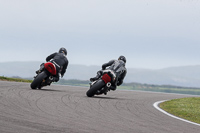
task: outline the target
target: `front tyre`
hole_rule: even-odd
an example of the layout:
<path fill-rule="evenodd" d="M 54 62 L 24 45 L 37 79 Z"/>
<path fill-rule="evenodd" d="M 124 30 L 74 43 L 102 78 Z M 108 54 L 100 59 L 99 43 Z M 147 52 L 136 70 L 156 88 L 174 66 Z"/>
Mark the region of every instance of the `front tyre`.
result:
<path fill-rule="evenodd" d="M 36 89 L 42 82 L 44 78 L 45 79 L 47 75 L 46 74 L 44 71 L 40 73 L 35 77 L 35 78 L 31 84 L 32 85 L 30 85 L 32 89 Z"/>
<path fill-rule="evenodd" d="M 99 80 L 93 85 L 92 86 L 86 93 L 86 94 L 88 97 L 92 97 L 96 94 L 97 90 L 99 90 L 105 86 L 105 84 L 103 80 L 101 79 Z"/>

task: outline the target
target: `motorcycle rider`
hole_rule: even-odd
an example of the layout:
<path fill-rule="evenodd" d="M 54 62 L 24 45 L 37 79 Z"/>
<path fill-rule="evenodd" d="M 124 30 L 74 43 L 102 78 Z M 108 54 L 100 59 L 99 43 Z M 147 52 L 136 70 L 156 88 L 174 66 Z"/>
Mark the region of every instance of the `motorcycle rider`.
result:
<path fill-rule="evenodd" d="M 59 51 L 54 53 L 50 55 L 46 58 L 46 62 L 50 62 L 54 64 L 56 67 L 56 71 L 57 73 L 55 77 L 54 75 L 54 80 L 55 82 L 59 81 L 59 77 L 60 73 L 62 78 L 63 77 L 65 73 L 68 66 L 68 60 L 66 56 L 67 56 L 67 50 L 63 47 L 59 49 Z M 44 63 L 43 63 L 40 65 L 40 69 L 37 71 L 36 72 L 37 74 L 41 72 L 42 70 L 43 72 L 44 67 Z"/>
<path fill-rule="evenodd" d="M 126 62 L 126 58 L 123 56 L 121 56 L 117 59 L 119 60 L 112 60 L 107 63 L 103 64 L 102 66 L 102 70 L 98 71 L 96 77 L 92 78 L 90 78 L 91 83 L 92 82 L 98 79 L 102 76 L 103 72 L 103 70 L 108 69 L 113 70 L 113 71 L 116 75 L 116 79 L 117 79 L 115 83 L 111 85 L 113 86 L 110 87 L 110 89 L 114 91 L 114 89 L 115 91 L 117 87 L 115 86 L 120 86 L 122 84 L 127 72 L 127 69 L 125 67 Z"/>

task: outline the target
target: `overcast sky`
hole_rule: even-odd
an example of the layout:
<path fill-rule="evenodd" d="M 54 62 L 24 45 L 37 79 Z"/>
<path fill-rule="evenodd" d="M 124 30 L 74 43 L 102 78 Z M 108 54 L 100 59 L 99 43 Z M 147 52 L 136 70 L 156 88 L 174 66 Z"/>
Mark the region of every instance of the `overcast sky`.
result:
<path fill-rule="evenodd" d="M 46 56 L 57 51 L 61 47 L 65 47 L 68 51 L 68 57 L 70 64 L 96 65 L 100 65 L 112 59 L 117 59 L 121 54 L 127 57 L 127 67 L 136 68 L 143 68 L 158 69 L 173 66 L 200 65 L 200 0 L 0 0 L 0 62 L 15 61 L 45 61 Z"/>

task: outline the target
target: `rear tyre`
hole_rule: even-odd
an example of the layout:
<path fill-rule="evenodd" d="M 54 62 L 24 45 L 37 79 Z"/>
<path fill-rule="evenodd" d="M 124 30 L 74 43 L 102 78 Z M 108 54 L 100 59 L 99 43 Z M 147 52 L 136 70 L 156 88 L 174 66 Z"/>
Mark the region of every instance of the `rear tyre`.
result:
<path fill-rule="evenodd" d="M 86 94 L 88 97 L 92 97 L 96 94 L 97 90 L 99 90 L 105 86 L 105 85 L 104 81 L 100 79 L 100 80 L 97 81 L 86 93 Z"/>
<path fill-rule="evenodd" d="M 33 81 L 30 86 L 31 86 L 32 89 L 37 89 L 40 84 L 42 83 L 43 79 L 45 79 L 47 75 L 46 74 L 45 72 L 40 72 L 42 73 L 39 73 Z"/>

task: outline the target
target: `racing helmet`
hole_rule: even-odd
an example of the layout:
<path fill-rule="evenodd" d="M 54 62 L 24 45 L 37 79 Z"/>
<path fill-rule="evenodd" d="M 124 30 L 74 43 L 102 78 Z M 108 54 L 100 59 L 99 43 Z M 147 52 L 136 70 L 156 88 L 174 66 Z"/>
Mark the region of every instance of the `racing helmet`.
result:
<path fill-rule="evenodd" d="M 126 62 L 126 58 L 122 55 L 117 59 L 120 60 L 124 61 L 125 64 Z"/>
<path fill-rule="evenodd" d="M 63 47 L 59 49 L 59 53 L 65 53 L 63 54 L 67 55 L 67 50 Z"/>

